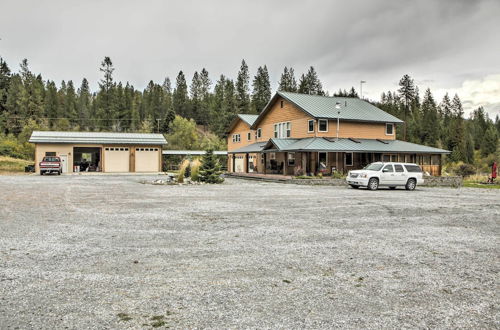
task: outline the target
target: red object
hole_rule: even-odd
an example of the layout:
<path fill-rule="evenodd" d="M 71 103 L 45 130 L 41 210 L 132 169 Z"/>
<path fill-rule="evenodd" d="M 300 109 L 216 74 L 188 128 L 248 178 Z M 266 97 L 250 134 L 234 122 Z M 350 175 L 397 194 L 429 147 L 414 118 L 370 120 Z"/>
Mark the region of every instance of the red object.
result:
<path fill-rule="evenodd" d="M 495 161 L 492 166 L 492 179 L 496 179 L 497 177 L 497 164 Z"/>

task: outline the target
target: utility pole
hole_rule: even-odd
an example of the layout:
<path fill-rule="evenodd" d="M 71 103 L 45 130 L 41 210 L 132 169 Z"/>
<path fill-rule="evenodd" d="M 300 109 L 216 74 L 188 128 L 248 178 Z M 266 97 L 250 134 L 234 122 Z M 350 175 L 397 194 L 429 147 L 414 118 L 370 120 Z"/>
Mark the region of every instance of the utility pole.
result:
<path fill-rule="evenodd" d="M 160 131 L 160 120 L 162 120 L 158 118 L 156 119 L 157 123 L 157 133 L 161 132 Z"/>
<path fill-rule="evenodd" d="M 362 87 L 363 83 L 366 83 L 366 81 L 362 80 L 360 82 L 360 99 L 363 99 Z"/>

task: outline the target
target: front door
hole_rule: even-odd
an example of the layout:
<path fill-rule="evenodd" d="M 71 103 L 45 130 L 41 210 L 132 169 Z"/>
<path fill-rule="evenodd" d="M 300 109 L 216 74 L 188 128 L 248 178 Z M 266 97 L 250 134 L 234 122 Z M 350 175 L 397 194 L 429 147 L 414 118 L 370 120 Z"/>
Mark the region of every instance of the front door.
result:
<path fill-rule="evenodd" d="M 63 173 L 67 173 L 68 171 L 68 156 L 66 155 L 61 155 L 58 157 L 60 157 L 62 165 L 62 171 Z"/>
<path fill-rule="evenodd" d="M 394 169 L 392 164 L 387 164 L 389 165 L 385 165 L 385 166 L 382 170 L 381 176 L 380 185 L 391 185 L 396 184 L 395 175 Z"/>

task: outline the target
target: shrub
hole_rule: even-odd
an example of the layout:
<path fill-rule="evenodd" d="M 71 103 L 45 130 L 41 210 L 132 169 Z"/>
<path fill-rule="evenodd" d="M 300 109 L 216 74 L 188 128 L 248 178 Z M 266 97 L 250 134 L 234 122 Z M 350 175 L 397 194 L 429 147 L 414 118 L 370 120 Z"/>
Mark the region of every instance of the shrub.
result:
<path fill-rule="evenodd" d="M 464 177 L 467 177 L 476 173 L 474 166 L 467 164 L 464 163 L 464 164 L 459 165 L 454 171 L 456 175 Z"/>
<path fill-rule="evenodd" d="M 188 159 L 184 159 L 180 166 L 178 175 L 178 179 L 177 177 L 179 183 L 183 183 L 184 182 L 184 178 L 187 177 L 186 174 L 190 165 L 190 161 Z"/>
<path fill-rule="evenodd" d="M 194 181 L 199 181 L 200 179 L 199 175 L 200 171 L 201 161 L 198 159 L 196 159 L 192 161 L 190 166 L 191 170 L 191 180 Z"/>

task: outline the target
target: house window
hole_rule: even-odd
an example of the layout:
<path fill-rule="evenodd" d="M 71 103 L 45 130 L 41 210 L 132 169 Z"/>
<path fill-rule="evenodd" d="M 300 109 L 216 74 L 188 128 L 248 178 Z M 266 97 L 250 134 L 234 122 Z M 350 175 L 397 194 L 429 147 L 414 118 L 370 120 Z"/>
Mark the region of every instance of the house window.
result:
<path fill-rule="evenodd" d="M 309 120 L 308 123 L 308 133 L 314 132 L 314 120 Z"/>
<path fill-rule="evenodd" d="M 327 153 L 325 152 L 319 152 L 318 155 L 318 161 L 319 171 L 322 172 L 326 172 L 327 168 Z"/>
<path fill-rule="evenodd" d="M 240 134 L 233 134 L 232 139 L 232 141 L 236 143 L 236 142 L 240 142 L 241 141 L 241 137 Z"/>
<path fill-rule="evenodd" d="M 386 135 L 394 135 L 394 124 L 390 123 L 386 123 Z"/>
<path fill-rule="evenodd" d="M 281 100 L 280 105 L 281 108 L 285 107 L 284 106 L 284 102 L 285 101 Z"/>
<path fill-rule="evenodd" d="M 46 151 L 45 156 L 56 156 L 56 152 L 47 152 Z"/>
<path fill-rule="evenodd" d="M 271 157 L 268 157 L 272 160 L 276 159 L 275 158 L 275 153 L 270 153 L 269 156 Z"/>
<path fill-rule="evenodd" d="M 291 152 L 292 153 L 288 153 L 288 166 L 295 166 L 295 153 Z"/>
<path fill-rule="evenodd" d="M 261 138 L 262 134 L 262 129 L 260 128 L 258 128 L 256 132 L 256 138 L 259 139 Z"/>
<path fill-rule="evenodd" d="M 278 123 L 274 125 L 274 137 L 277 138 L 286 138 L 291 137 L 291 122 L 281 122 L 283 123 Z"/>
<path fill-rule="evenodd" d="M 251 140 L 251 132 L 248 132 L 247 135 L 248 142 L 249 141 Z"/>
<path fill-rule="evenodd" d="M 348 166 L 353 166 L 353 153 L 346 153 L 345 156 L 345 165 Z"/>
<path fill-rule="evenodd" d="M 324 119 L 320 119 L 319 121 L 318 119 L 318 131 L 321 132 L 328 132 L 328 120 Z"/>

